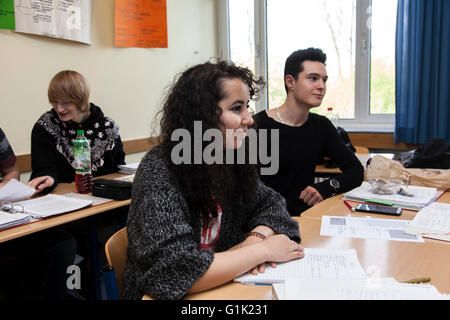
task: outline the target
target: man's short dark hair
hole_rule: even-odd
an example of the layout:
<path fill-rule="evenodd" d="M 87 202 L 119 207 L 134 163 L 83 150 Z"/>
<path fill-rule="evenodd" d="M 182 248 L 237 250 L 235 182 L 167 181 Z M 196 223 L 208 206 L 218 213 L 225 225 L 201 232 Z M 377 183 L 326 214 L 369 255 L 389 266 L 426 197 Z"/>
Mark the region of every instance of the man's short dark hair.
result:
<path fill-rule="evenodd" d="M 320 49 L 311 47 L 306 49 L 302 49 L 295 51 L 286 59 L 284 73 L 284 80 L 287 75 L 292 75 L 296 81 L 298 78 L 298 74 L 304 70 L 303 62 L 307 60 L 311 61 L 315 61 L 323 63 L 325 65 L 327 57 L 325 53 Z M 286 92 L 288 92 L 288 88 L 285 83 Z"/>

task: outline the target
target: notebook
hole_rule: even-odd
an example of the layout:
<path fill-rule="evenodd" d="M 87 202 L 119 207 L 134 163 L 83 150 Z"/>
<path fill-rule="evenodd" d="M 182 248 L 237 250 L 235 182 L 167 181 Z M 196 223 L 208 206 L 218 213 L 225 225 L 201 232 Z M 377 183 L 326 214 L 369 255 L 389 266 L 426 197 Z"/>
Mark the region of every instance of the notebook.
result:
<path fill-rule="evenodd" d="M 2 230 L 17 226 L 23 224 L 30 222 L 32 218 L 30 215 L 21 213 L 11 213 L 6 211 L 0 210 L 0 230 Z"/>
<path fill-rule="evenodd" d="M 344 199 L 364 202 L 367 200 L 387 202 L 391 203 L 396 206 L 408 209 L 419 210 L 432 202 L 440 196 L 443 192 L 438 192 L 436 188 L 423 187 L 419 186 L 408 186 L 407 189 L 412 196 L 407 196 L 399 194 L 385 195 L 376 194 L 371 191 L 371 185 L 367 182 L 363 182 L 360 186 L 344 194 Z"/>
<path fill-rule="evenodd" d="M 13 211 L 12 215 L 20 213 L 26 214 L 36 219 L 40 219 L 80 209 L 91 205 L 94 201 L 90 200 L 70 198 L 60 195 L 52 194 L 47 194 L 49 195 L 33 199 L 12 203 L 2 204 L 2 210 L 9 210 Z"/>
<path fill-rule="evenodd" d="M 235 282 L 251 284 L 259 283 L 266 284 L 285 282 L 286 279 L 305 278 L 345 279 L 361 279 L 367 277 L 357 257 L 356 249 L 313 248 L 304 248 L 304 258 L 282 263 L 277 263 L 276 268 L 271 268 L 269 264 L 266 265 L 265 272 L 254 275 L 249 272 L 234 279 Z"/>

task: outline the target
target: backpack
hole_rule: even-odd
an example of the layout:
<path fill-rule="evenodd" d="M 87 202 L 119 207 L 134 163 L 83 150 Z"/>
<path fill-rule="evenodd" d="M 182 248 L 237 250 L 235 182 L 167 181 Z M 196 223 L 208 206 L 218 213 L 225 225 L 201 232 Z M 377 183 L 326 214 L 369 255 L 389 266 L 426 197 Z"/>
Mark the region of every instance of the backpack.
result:
<path fill-rule="evenodd" d="M 426 140 L 417 150 L 413 150 L 408 152 L 403 152 L 393 159 L 395 160 L 400 160 L 405 168 L 421 168 L 444 169 L 450 169 L 450 147 L 444 139 L 432 139 L 430 140 Z"/>

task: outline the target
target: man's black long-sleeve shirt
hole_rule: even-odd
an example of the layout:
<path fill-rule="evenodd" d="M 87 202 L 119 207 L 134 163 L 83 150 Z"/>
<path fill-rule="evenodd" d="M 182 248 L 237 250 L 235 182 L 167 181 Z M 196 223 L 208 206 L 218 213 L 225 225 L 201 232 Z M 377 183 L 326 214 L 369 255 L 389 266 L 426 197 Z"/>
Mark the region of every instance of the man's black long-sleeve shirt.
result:
<path fill-rule="evenodd" d="M 332 123 L 325 116 L 310 113 L 307 120 L 302 126 L 296 127 L 286 125 L 276 121 L 268 116 L 265 110 L 254 116 L 258 129 L 268 129 L 268 138 L 271 130 L 275 129 L 279 130 L 279 169 L 276 175 L 261 175 L 261 180 L 285 197 L 287 204 L 288 210 L 293 217 L 299 215 L 310 207 L 299 199 L 300 193 L 308 186 L 313 186 L 325 199 L 331 196 L 336 192 L 328 180 L 318 183 L 314 183 L 314 174 L 316 165 L 322 162 L 324 156 L 328 157 L 338 165 L 343 173 L 333 178 L 339 181 L 340 187 L 338 192 L 346 192 L 360 185 L 364 177 L 364 169 L 360 162 L 354 154 L 343 142 Z M 268 142 L 268 150 L 271 150 L 271 142 L 269 137 Z"/>

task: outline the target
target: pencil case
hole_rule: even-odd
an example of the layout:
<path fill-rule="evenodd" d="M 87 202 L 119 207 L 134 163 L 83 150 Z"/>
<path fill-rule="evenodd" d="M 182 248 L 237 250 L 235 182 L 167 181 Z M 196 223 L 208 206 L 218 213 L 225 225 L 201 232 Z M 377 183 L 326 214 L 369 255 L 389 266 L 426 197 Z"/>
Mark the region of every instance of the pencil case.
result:
<path fill-rule="evenodd" d="M 93 181 L 92 194 L 94 196 L 117 200 L 125 200 L 131 198 L 131 194 L 132 184 L 131 182 L 109 179 L 105 179 L 101 178 Z"/>

